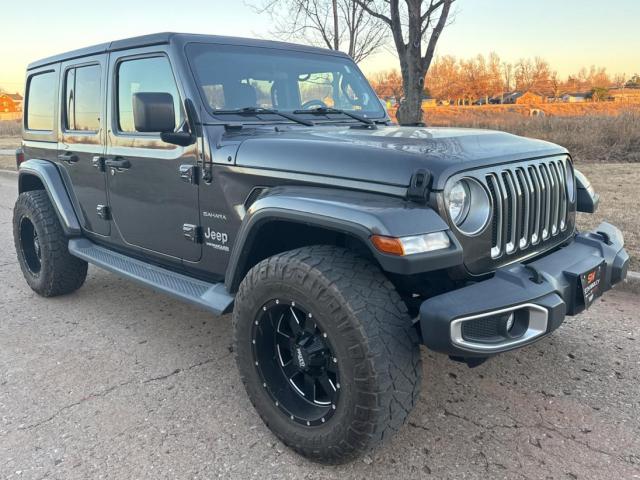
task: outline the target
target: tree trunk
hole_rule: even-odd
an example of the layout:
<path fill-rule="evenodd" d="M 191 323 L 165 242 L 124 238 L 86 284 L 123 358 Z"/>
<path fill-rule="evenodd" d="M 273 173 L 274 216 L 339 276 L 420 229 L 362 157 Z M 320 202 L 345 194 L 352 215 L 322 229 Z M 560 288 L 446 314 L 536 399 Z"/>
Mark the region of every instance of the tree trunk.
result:
<path fill-rule="evenodd" d="M 339 50 L 339 26 L 338 11 L 337 0 L 333 0 L 332 3 L 333 12 L 334 36 L 334 50 Z"/>
<path fill-rule="evenodd" d="M 404 99 L 397 110 L 397 119 L 400 124 L 410 124 L 423 123 L 422 104 L 425 77 L 434 55 L 436 44 L 441 33 L 445 26 L 453 0 L 443 0 L 426 2 L 425 0 L 405 0 L 404 4 L 406 8 L 406 19 L 402 14 L 400 6 L 400 0 L 387 0 L 380 4 L 388 6 L 389 16 L 385 15 L 371 6 L 371 0 L 352 0 L 359 4 L 365 11 L 386 23 L 391 31 L 400 62 L 403 83 Z M 422 45 L 426 41 L 426 49 L 423 56 Z M 403 31 L 406 27 L 406 42 Z M 437 22 L 433 21 L 438 14 Z M 421 7 L 426 7 L 424 13 Z"/>
<path fill-rule="evenodd" d="M 418 57 L 418 62 L 410 62 L 408 58 L 401 59 L 401 70 L 403 79 L 404 101 L 401 103 L 397 113 L 397 119 L 400 124 L 415 124 L 423 122 L 422 102 L 422 98 L 424 86 L 424 78 L 426 74 L 418 63 L 420 57 Z"/>

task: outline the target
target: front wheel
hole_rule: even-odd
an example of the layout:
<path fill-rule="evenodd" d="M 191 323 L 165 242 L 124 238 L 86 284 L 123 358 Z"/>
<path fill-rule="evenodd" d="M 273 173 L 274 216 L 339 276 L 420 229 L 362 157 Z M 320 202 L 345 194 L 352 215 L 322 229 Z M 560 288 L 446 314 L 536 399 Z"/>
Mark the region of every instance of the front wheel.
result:
<path fill-rule="evenodd" d="M 280 254 L 262 261 L 249 272 L 239 288 L 233 317 L 236 359 L 240 373 L 250 399 L 263 420 L 284 443 L 303 455 L 323 463 L 341 463 L 351 459 L 379 443 L 401 427 L 418 398 L 421 376 L 421 360 L 418 340 L 405 306 L 391 284 L 376 266 L 346 250 L 330 246 L 312 246 Z"/>

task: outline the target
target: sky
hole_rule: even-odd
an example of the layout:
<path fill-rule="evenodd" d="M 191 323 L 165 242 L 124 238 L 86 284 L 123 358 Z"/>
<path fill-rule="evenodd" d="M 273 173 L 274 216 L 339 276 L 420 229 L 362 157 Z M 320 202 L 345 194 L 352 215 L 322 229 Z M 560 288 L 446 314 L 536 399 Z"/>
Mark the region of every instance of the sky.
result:
<path fill-rule="evenodd" d="M 494 51 L 507 61 L 514 62 L 521 58 L 540 56 L 548 60 L 553 68 L 563 77 L 591 65 L 605 67 L 610 74 L 625 73 L 629 76 L 640 71 L 640 0 L 457 0 L 454 21 L 444 32 L 437 47 L 437 54 L 469 57 Z M 271 38 L 269 17 L 259 14 L 242 0 L 192 0 L 181 2 L 170 0 L 141 1 L 133 0 L 111 0 L 104 2 L 33 0 L 18 2 L 13 0 L 11 7 L 3 7 L 3 21 L 0 30 L 0 88 L 22 92 L 26 65 L 40 58 L 89 45 L 137 35 L 162 31 L 174 31 L 250 37 Z M 360 64 L 366 73 L 397 68 L 397 60 L 390 46 Z"/>

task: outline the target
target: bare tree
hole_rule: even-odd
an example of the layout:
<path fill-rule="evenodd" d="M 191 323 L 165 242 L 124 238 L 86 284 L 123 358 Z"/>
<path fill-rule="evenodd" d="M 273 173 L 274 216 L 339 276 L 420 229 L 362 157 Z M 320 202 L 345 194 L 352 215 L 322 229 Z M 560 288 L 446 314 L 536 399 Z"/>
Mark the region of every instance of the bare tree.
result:
<path fill-rule="evenodd" d="M 502 62 L 503 89 L 507 92 L 510 92 L 512 88 L 513 84 L 513 64 L 506 62 Z"/>
<path fill-rule="evenodd" d="M 434 55 L 437 42 L 445 26 L 454 0 L 353 0 L 373 17 L 384 22 L 391 32 L 400 63 L 405 97 L 398 110 L 397 117 L 399 122 L 405 124 L 414 124 L 422 122 L 421 102 L 424 88 L 425 76 L 429 69 Z"/>
<path fill-rule="evenodd" d="M 623 88 L 625 84 L 626 80 L 626 74 L 622 73 L 617 73 L 619 74 L 616 74 L 613 80 L 613 84 L 614 84 L 616 88 Z"/>
<path fill-rule="evenodd" d="M 353 0 L 257 0 L 251 4 L 260 12 L 270 16 L 274 26 L 271 33 L 281 39 L 291 41 L 300 41 L 314 45 L 342 51 L 350 55 L 356 62 L 360 62 L 378 50 L 388 39 L 381 20 L 366 13 L 362 6 Z"/>
<path fill-rule="evenodd" d="M 371 83 L 378 96 L 382 98 L 391 97 L 395 100 L 402 95 L 402 78 L 397 70 L 391 70 L 378 72 L 371 77 Z"/>
<path fill-rule="evenodd" d="M 425 82 L 432 96 L 449 104 L 454 100 L 459 100 L 463 95 L 464 86 L 462 78 L 460 65 L 455 57 L 449 55 L 435 59 L 430 68 L 427 74 Z"/>

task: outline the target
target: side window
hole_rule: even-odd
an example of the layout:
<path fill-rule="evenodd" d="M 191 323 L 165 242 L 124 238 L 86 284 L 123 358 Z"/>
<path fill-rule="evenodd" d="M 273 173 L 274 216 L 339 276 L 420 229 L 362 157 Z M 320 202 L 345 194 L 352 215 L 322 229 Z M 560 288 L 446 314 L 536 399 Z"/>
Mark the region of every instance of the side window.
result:
<path fill-rule="evenodd" d="M 118 129 L 122 132 L 135 132 L 133 113 L 133 94 L 140 92 L 162 92 L 172 94 L 176 116 L 175 124 L 178 129 L 183 122 L 182 110 L 178 91 L 170 65 L 166 57 L 147 58 L 123 61 L 119 64 L 117 72 L 117 109 Z"/>
<path fill-rule="evenodd" d="M 32 76 L 29 81 L 27 95 L 26 128 L 30 130 L 51 131 L 54 129 L 54 109 L 56 101 L 56 72 L 47 72 Z"/>
<path fill-rule="evenodd" d="M 64 124 L 66 130 L 85 131 L 98 131 L 100 127 L 100 107 L 101 91 L 100 86 L 101 70 L 99 65 L 92 65 L 68 70 L 66 75 L 65 84 L 66 91 L 65 116 Z"/>

